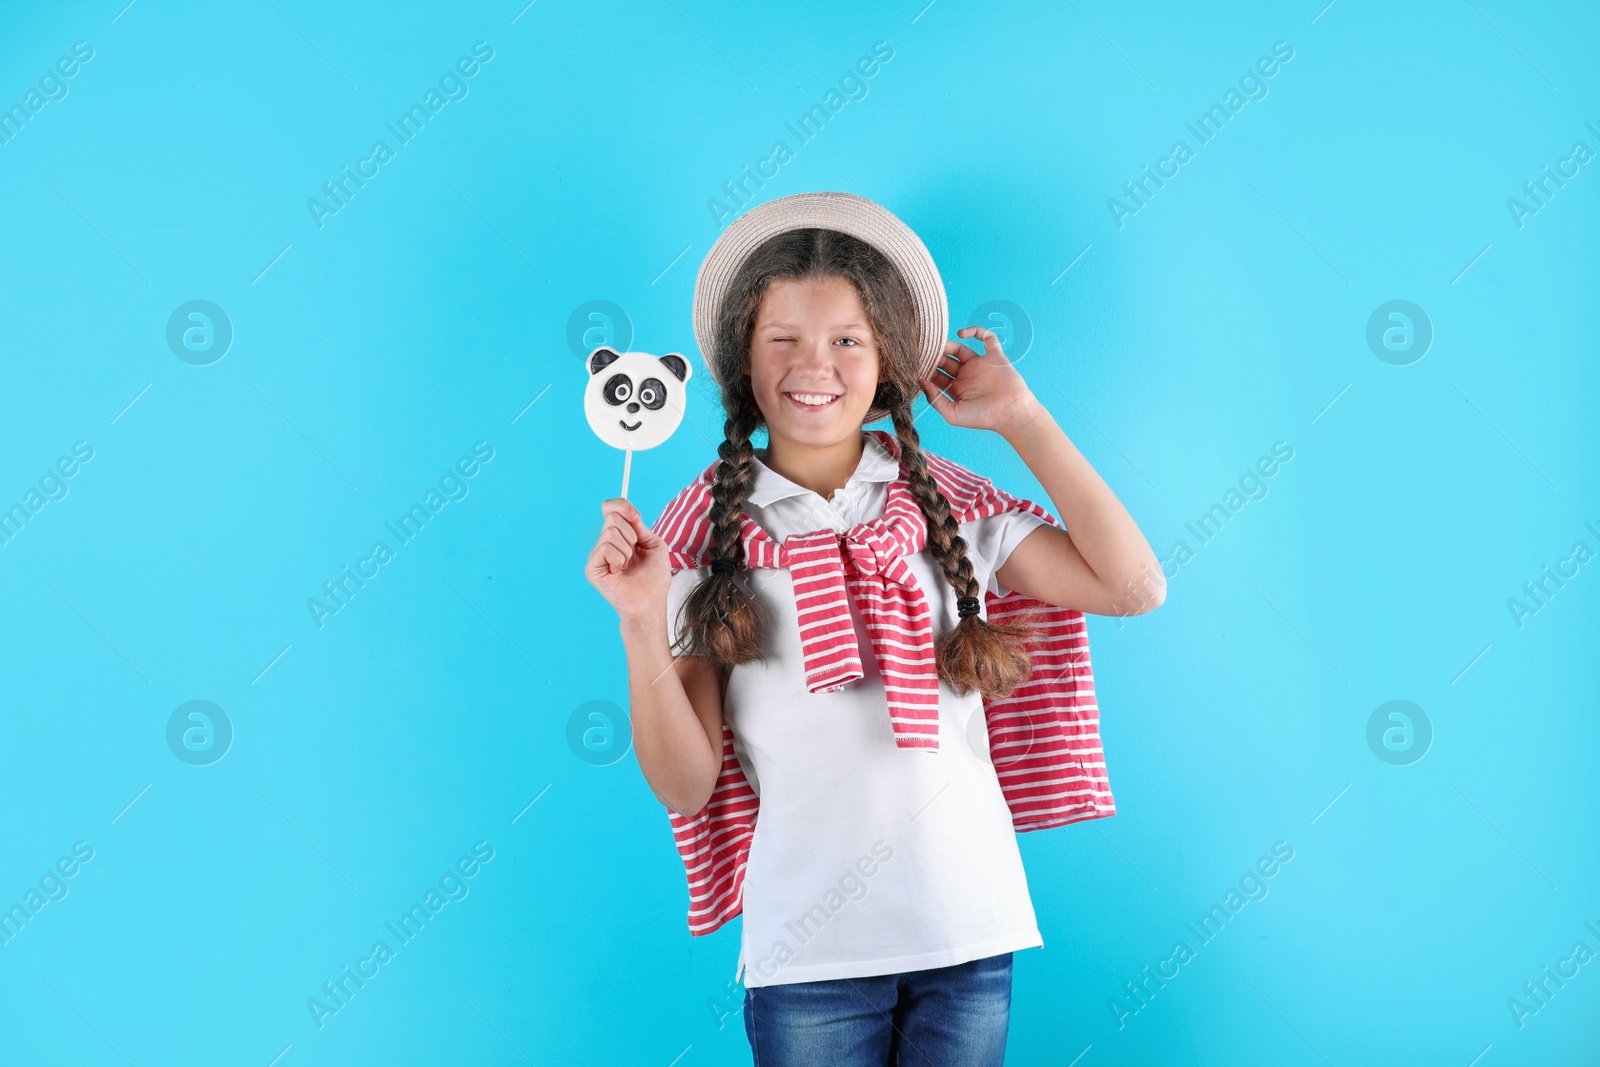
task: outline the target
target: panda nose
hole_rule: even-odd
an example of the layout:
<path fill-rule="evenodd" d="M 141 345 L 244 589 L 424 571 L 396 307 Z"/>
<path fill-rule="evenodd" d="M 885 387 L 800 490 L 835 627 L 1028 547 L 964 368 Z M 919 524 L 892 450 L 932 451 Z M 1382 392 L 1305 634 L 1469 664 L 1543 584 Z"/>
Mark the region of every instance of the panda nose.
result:
<path fill-rule="evenodd" d="M 635 402 L 627 404 L 627 410 L 630 414 L 639 412 L 639 404 Z"/>

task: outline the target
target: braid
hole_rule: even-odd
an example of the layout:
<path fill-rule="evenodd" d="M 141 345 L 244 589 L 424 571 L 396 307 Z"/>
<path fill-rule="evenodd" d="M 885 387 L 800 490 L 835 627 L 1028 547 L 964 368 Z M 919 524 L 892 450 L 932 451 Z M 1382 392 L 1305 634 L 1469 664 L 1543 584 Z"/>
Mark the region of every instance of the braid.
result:
<path fill-rule="evenodd" d="M 960 619 L 954 628 L 936 639 L 934 652 L 939 677 L 961 695 L 979 689 L 986 698 L 1006 697 L 1031 675 L 1032 662 L 1027 647 L 1041 635 L 1031 616 L 1016 624 L 991 623 L 974 614 Z M 928 471 L 919 436 L 902 395 L 895 388 L 889 408 L 901 450 L 901 466 L 927 523 L 927 548 L 957 596 L 983 597 L 948 500 Z"/>
<path fill-rule="evenodd" d="M 759 605 L 736 573 L 719 573 L 715 568 L 710 576 L 698 583 L 686 598 L 683 608 L 684 654 L 706 657 L 722 670 L 763 657 L 760 646 Z M 751 436 L 761 423 L 761 415 L 745 380 L 742 398 L 738 396 L 724 427 L 725 438 L 718 450 L 720 458 L 712 490 L 711 523 L 711 560 L 729 559 L 742 563 L 744 554 L 741 536 L 745 501 L 754 476 Z"/>
<path fill-rule="evenodd" d="M 742 510 L 753 478 L 751 436 L 754 429 L 748 418 L 737 417 L 741 412 L 727 418 L 724 426 L 725 439 L 717 450 L 720 458 L 712 491 L 713 503 L 709 515 L 713 526 L 712 543 L 712 559 L 728 558 L 740 563 L 744 555 L 740 534 Z"/>

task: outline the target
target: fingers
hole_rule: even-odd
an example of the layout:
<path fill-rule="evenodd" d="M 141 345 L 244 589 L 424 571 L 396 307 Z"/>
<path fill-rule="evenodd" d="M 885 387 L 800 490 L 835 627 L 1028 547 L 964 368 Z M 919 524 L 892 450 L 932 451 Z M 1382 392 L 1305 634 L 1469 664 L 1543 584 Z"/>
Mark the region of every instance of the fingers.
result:
<path fill-rule="evenodd" d="M 613 520 L 608 520 L 607 524 L 602 530 L 600 539 L 615 544 L 631 556 L 637 543 L 638 535 L 631 527 L 619 524 Z"/>
<path fill-rule="evenodd" d="M 602 530 L 596 542 L 596 548 L 608 546 L 623 553 L 624 559 L 630 557 L 634 550 L 634 542 L 630 540 L 628 536 L 629 532 L 614 524 L 608 523 Z"/>
<path fill-rule="evenodd" d="M 636 512 L 630 518 L 630 531 L 638 544 L 648 549 L 663 543 L 663 541 L 643 519 Z"/>
<path fill-rule="evenodd" d="M 937 386 L 931 382 L 923 381 L 922 386 L 924 394 L 931 406 L 943 412 L 953 404 L 951 400 L 943 394 Z"/>
<path fill-rule="evenodd" d="M 631 516 L 635 518 L 641 518 L 637 509 L 631 502 L 621 497 L 603 500 L 601 506 L 603 514 L 610 515 L 614 514 L 620 517 Z"/>
<path fill-rule="evenodd" d="M 591 582 L 605 594 L 614 579 L 630 570 L 649 572 L 662 565 L 667 557 L 666 544 L 644 521 L 637 508 L 624 498 L 611 498 L 602 502 L 603 523 L 585 566 Z"/>
<path fill-rule="evenodd" d="M 631 546 L 641 538 L 641 530 L 649 531 L 637 509 L 627 500 L 620 498 L 613 498 L 602 502 L 602 511 L 605 516 L 603 529 L 617 529 L 626 539 L 627 544 Z"/>
<path fill-rule="evenodd" d="M 608 523 L 597 541 L 591 558 L 603 561 L 605 570 L 612 574 L 619 574 L 627 570 L 639 556 L 632 531 L 625 527 Z"/>
<path fill-rule="evenodd" d="M 935 362 L 934 370 L 943 372 L 952 378 L 957 376 L 962 365 L 961 359 L 947 350 Z M 950 342 L 951 345 L 964 351 L 969 358 L 978 355 L 969 348 L 956 342 Z M 943 384 L 944 379 L 935 378 L 934 380 Z"/>
<path fill-rule="evenodd" d="M 621 523 L 635 532 L 640 540 L 648 543 L 659 540 L 636 507 L 624 498 L 613 498 L 602 502 L 602 511 L 608 515 L 616 515 Z"/>
<path fill-rule="evenodd" d="M 630 503 L 620 498 L 603 501 L 602 510 L 605 517 L 590 559 L 602 561 L 608 571 L 615 573 L 625 569 L 633 557 L 639 537 L 628 518 L 628 512 L 637 512 Z"/>
<path fill-rule="evenodd" d="M 639 536 L 629 522 L 617 513 L 611 513 L 606 515 L 596 542 L 610 540 L 631 554 Z"/>
<path fill-rule="evenodd" d="M 625 570 L 630 556 L 610 540 L 603 540 L 597 543 L 590 556 L 589 563 L 591 573 L 614 574 Z"/>
<path fill-rule="evenodd" d="M 994 331 L 985 327 L 971 326 L 958 331 L 958 336 L 968 336 L 981 340 L 984 346 L 984 355 L 992 356 L 997 355 L 1003 356 L 1003 351 L 1000 341 Z"/>
<path fill-rule="evenodd" d="M 641 551 L 648 553 L 664 547 L 665 543 L 645 522 L 635 506 L 623 498 L 612 498 L 602 502 L 602 512 L 605 518 L 591 559 L 602 561 L 611 573 L 618 573 L 628 568 Z"/>

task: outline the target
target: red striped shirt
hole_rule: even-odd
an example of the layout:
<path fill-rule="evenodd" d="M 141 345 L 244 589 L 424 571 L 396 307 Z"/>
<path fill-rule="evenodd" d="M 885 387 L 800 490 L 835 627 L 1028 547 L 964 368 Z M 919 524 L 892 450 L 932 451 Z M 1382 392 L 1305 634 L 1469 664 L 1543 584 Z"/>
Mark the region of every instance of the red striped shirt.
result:
<path fill-rule="evenodd" d="M 937 749 L 939 698 L 931 610 L 903 557 L 926 547 L 926 523 L 903 472 L 889 485 L 883 516 L 840 533 L 830 530 L 788 536 L 780 544 L 744 513 L 740 517 L 746 567 L 790 569 L 796 594 L 807 687 L 813 693 L 832 691 L 863 677 L 861 654 L 848 610 L 852 601 L 863 617 L 883 684 L 897 747 Z M 1018 833 L 1116 814 L 1103 756 L 1084 614 L 1014 592 L 985 595 L 986 618 L 999 624 L 1033 611 L 1042 635 L 1028 646 L 1033 665 L 1030 677 L 1005 698 L 984 700 L 990 754 Z M 741 911 L 743 875 L 760 804 L 734 754 L 732 732 L 724 720 L 722 766 L 710 800 L 700 812 L 687 816 L 667 807 L 675 842 L 685 865 L 690 897 L 688 924 L 692 935 L 710 934 Z M 714 462 L 671 500 L 652 529 L 669 545 L 672 571 L 710 566 L 712 489 L 718 464 Z M 1061 523 L 1034 502 L 1011 495 L 961 465 L 924 450 L 927 469 L 948 501 L 957 524 L 1024 509 L 1061 528 Z M 899 439 L 885 430 L 868 430 L 898 460 Z"/>

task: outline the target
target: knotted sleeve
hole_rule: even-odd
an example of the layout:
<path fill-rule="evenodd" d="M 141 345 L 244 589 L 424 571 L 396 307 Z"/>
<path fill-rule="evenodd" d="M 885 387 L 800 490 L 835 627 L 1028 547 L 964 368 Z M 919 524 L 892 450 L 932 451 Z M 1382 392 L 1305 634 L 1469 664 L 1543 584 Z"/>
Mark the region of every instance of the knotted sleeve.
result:
<path fill-rule="evenodd" d="M 742 882 L 759 802 L 734 754 L 732 731 L 722 722 L 721 767 L 710 799 L 701 811 L 685 815 L 666 805 L 675 846 L 685 867 L 689 899 L 687 922 L 692 935 L 709 935 L 742 911 Z M 669 546 L 674 574 L 668 597 L 668 629 L 670 642 L 680 637 L 679 608 L 705 574 L 697 569 L 710 536 L 709 512 L 710 498 L 708 477 L 705 473 L 670 502 L 652 528 Z"/>
<path fill-rule="evenodd" d="M 992 624 L 1031 619 L 1042 628 L 1041 635 L 1027 646 L 1033 665 L 1030 677 L 1005 698 L 984 700 L 991 757 L 1016 830 L 1023 833 L 1116 814 L 1108 779 L 1084 612 L 1049 604 L 1016 591 L 1004 590 L 994 581 L 985 597 L 985 615 Z M 949 501 L 958 523 L 973 523 L 990 517 L 1009 516 L 998 537 L 1001 546 L 1027 525 L 1022 537 L 1044 522 L 1065 530 L 1063 524 L 1037 503 L 1008 493 L 958 463 L 929 454 L 927 464 Z M 1006 555 L 1022 540 L 1016 536 Z"/>

